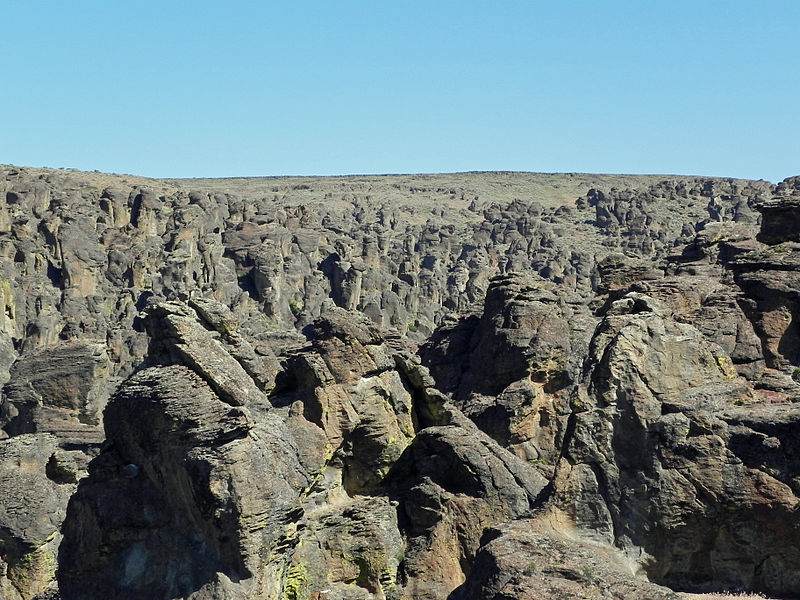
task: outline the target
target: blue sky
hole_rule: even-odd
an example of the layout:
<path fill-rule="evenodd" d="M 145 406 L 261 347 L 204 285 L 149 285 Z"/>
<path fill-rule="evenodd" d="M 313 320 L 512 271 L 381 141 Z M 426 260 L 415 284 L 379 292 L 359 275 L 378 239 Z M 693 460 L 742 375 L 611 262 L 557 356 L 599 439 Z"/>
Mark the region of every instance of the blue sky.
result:
<path fill-rule="evenodd" d="M 0 96 L 0 163 L 75 168 L 162 177 L 439 172 L 478 170 L 699 174 L 779 180 L 800 173 L 800 3 L 795 0 L 533 1 L 368 1 L 272 2 L 212 1 L 47 2 L 7 2 L 0 13 L 3 80 Z"/>

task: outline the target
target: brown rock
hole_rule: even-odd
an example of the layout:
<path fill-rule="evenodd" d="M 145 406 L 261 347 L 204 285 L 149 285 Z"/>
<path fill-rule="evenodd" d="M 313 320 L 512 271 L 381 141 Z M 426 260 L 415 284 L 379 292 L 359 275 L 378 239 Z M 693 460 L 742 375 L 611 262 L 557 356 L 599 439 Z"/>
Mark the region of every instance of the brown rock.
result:
<path fill-rule="evenodd" d="M 265 417 L 260 424 L 252 424 L 245 410 L 222 402 L 199 376 L 182 365 L 145 369 L 127 381 L 107 406 L 105 424 L 110 446 L 91 464 L 90 477 L 82 481 L 68 511 L 60 553 L 60 590 L 65 599 L 82 597 L 123 597 L 136 598 L 169 597 L 250 598 L 275 592 L 279 583 L 270 577 L 282 571 L 282 562 L 261 553 L 288 533 L 301 513 L 298 494 L 307 484 L 289 434 L 279 419 Z"/>
<path fill-rule="evenodd" d="M 792 488 L 794 467 L 781 472 L 763 462 L 761 443 L 781 448 L 783 438 L 767 432 L 792 430 L 782 407 L 760 403 L 749 384 L 738 378 L 726 354 L 691 326 L 670 321 L 662 304 L 643 296 L 629 294 L 611 306 L 594 338 L 586 368 L 586 387 L 579 388 L 563 458 L 556 471 L 554 505 L 591 538 L 625 549 L 654 581 L 680 589 L 708 590 L 741 587 L 779 595 L 797 593 L 792 564 L 800 559 L 795 512 L 799 501 Z M 747 425 L 741 420 L 744 414 L 752 415 Z"/>
<path fill-rule="evenodd" d="M 532 600 L 646 600 L 678 600 L 679 596 L 671 590 L 651 583 L 643 578 L 631 575 L 625 556 L 613 549 L 581 541 L 572 536 L 561 534 L 535 520 L 521 519 L 487 530 L 467 581 L 449 596 L 449 600 L 465 600 L 475 598 L 490 600 L 503 600 L 513 598 L 524 598 Z"/>

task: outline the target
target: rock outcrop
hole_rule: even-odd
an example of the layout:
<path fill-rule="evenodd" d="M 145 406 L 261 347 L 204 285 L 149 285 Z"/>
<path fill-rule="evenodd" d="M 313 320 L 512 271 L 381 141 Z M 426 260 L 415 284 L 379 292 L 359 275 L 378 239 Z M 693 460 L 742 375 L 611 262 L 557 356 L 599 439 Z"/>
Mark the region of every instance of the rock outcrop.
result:
<path fill-rule="evenodd" d="M 102 442 L 102 412 L 109 393 L 109 363 L 104 344 L 74 341 L 63 343 L 38 352 L 29 353 L 15 362 L 10 370 L 10 380 L 3 389 L 4 398 L 0 420 L 3 429 L 10 437 L 26 433 L 53 433 L 63 442 L 79 446 Z"/>
<path fill-rule="evenodd" d="M 499 600 L 522 598 L 533 600 L 604 600 L 608 598 L 621 599 L 678 600 L 679 596 L 671 590 L 649 582 L 630 573 L 625 557 L 613 549 L 602 545 L 581 543 L 572 536 L 563 534 L 537 519 L 519 519 L 487 530 L 468 580 L 449 596 L 449 600 L 468 600 L 472 599 Z"/>
<path fill-rule="evenodd" d="M 172 599 L 383 600 L 494 598 L 678 598 L 682 592 L 749 590 L 786 598 L 800 596 L 800 466 L 795 459 L 800 422 L 800 247 L 796 177 L 777 185 L 739 180 L 491 173 L 456 176 L 167 181 L 0 166 L 5 201 L 0 209 L 0 596 L 14 600 Z"/>
<path fill-rule="evenodd" d="M 797 295 L 800 288 L 800 243 L 795 230 L 777 230 L 773 227 L 768 237 L 771 245 L 738 255 L 730 264 L 736 283 L 747 295 L 742 307 L 747 311 L 762 342 L 762 347 L 767 366 L 776 369 L 783 369 L 800 363 L 800 300 Z M 772 206 L 780 206 L 781 223 L 791 222 L 800 212 L 800 202 L 794 200 L 783 203 L 776 203 Z M 765 222 L 770 213 L 762 204 Z"/>
<path fill-rule="evenodd" d="M 52 588 L 56 572 L 58 550 L 61 539 L 60 527 L 64 518 L 66 503 L 75 489 L 77 470 L 67 454 L 58 448 L 56 437 L 49 434 L 23 434 L 1 442 L 0 447 L 0 546 L 2 553 L 0 560 L 0 594 L 9 599 L 31 598 Z"/>
<path fill-rule="evenodd" d="M 571 304 L 553 291 L 551 283 L 540 278 L 511 274 L 491 280 L 481 317 L 473 315 L 439 329 L 420 350 L 424 362 L 430 369 L 440 389 L 452 395 L 454 403 L 484 431 L 524 460 L 553 465 L 558 457 L 569 410 L 569 393 L 595 321 L 585 305 Z"/>
<path fill-rule="evenodd" d="M 762 223 L 758 237 L 759 241 L 772 245 L 779 244 L 783 242 L 800 242 L 800 177 L 793 177 L 787 179 L 777 186 L 775 193 L 775 198 L 761 203 L 755 207 L 762 213 Z"/>
<path fill-rule="evenodd" d="M 597 552 L 596 546 L 621 550 L 623 555 L 607 559 L 619 569 L 633 566 L 649 580 L 678 590 L 749 589 L 788 598 L 800 593 L 795 577 L 800 537 L 796 517 L 798 498 L 791 437 L 797 412 L 792 405 L 797 399 L 794 317 L 793 260 L 799 255 L 793 243 L 782 238 L 780 251 L 757 244 L 742 227 L 709 225 L 659 274 L 632 266 L 627 258 L 607 260 L 600 270 L 606 284 L 597 287 L 606 299 L 581 372 L 570 372 L 568 417 L 549 496 L 538 516 L 527 524 L 538 534 L 496 532 L 499 541 L 484 540 L 475 569 L 454 597 L 516 597 L 531 586 L 549 586 L 543 597 L 603 597 L 613 586 L 604 578 L 568 576 L 568 586 L 549 566 L 544 572 L 525 565 L 523 556 L 530 556 L 531 564 L 541 563 L 540 547 L 552 548 L 556 538 L 574 527 L 584 544 L 576 553 Z M 458 399 L 460 383 L 472 367 L 447 361 L 449 344 L 467 329 L 469 341 L 487 315 L 479 322 L 475 317 L 441 330 L 423 353 L 449 393 Z M 497 360 L 477 364 L 499 365 L 497 379 L 504 377 L 503 344 L 495 344 Z M 515 351 L 523 366 L 530 351 L 524 343 Z M 517 376 L 527 386 L 534 371 L 522 369 Z M 496 375 L 488 366 L 483 380 Z M 656 591 L 631 593 L 659 597 Z M 782 320 L 774 317 L 775 310 L 784 312 Z M 502 394 L 489 399 L 498 404 Z"/>
<path fill-rule="evenodd" d="M 307 329 L 312 345 L 290 348 L 275 380 L 278 391 L 269 400 L 235 357 L 242 345 L 210 325 L 206 304 L 194 302 L 198 309 L 175 301 L 150 304 L 145 325 L 152 338 L 148 362 L 121 385 L 104 410 L 105 445 L 70 501 L 59 556 L 59 585 L 62 597 L 300 598 L 329 589 L 331 597 L 356 598 L 442 597 L 463 581 L 485 527 L 528 512 L 547 482 L 537 470 L 500 448 L 430 386 L 432 381 L 401 339 L 384 335 L 365 317 L 334 307 Z"/>
<path fill-rule="evenodd" d="M 767 446 L 785 444 L 774 434 L 783 427 L 792 428 L 791 407 L 760 403 L 750 384 L 738 377 L 729 356 L 691 326 L 665 319 L 664 307 L 648 297 L 632 293 L 611 304 L 593 340 L 583 384 L 574 399 L 569 434 L 554 480 L 554 510 L 565 512 L 576 525 L 594 538 L 627 550 L 652 580 L 677 587 L 705 589 L 714 582 L 730 588 L 743 587 L 780 595 L 797 593 L 798 585 L 792 575 L 798 555 L 797 497 L 791 486 L 794 473 L 777 471 L 763 464 Z"/>

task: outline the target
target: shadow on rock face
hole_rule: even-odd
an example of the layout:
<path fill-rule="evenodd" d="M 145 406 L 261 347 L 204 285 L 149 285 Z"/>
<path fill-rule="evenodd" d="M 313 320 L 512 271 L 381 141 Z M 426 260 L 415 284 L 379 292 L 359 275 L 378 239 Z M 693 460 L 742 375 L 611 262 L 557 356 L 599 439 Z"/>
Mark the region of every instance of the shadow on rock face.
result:
<path fill-rule="evenodd" d="M 797 479 L 800 471 L 792 461 L 773 463 L 769 446 L 791 454 L 798 425 L 797 413 L 790 406 L 761 403 L 750 384 L 735 373 L 728 355 L 691 325 L 673 322 L 664 303 L 632 293 L 612 303 L 596 333 L 586 365 L 586 388 L 581 387 L 571 430 L 554 481 L 554 507 L 565 514 L 590 538 L 624 549 L 653 581 L 676 589 L 699 590 L 734 588 L 754 589 L 781 596 L 800 594 L 800 579 L 794 575 L 800 567 Z M 647 304 L 649 310 L 637 310 L 639 304 Z"/>
<path fill-rule="evenodd" d="M 138 598 L 205 597 L 245 598 L 256 592 L 260 584 L 251 577 L 270 568 L 260 550 L 273 544 L 300 513 L 297 494 L 308 483 L 298 463 L 289 459 L 296 454 L 281 419 L 267 417 L 254 426 L 245 409 L 231 406 L 218 399 L 198 375 L 178 365 L 142 370 L 126 382 L 109 403 L 105 418 L 108 446 L 91 465 L 89 477 L 82 482 L 69 504 L 60 553 L 59 582 L 63 599 L 90 597 Z"/>

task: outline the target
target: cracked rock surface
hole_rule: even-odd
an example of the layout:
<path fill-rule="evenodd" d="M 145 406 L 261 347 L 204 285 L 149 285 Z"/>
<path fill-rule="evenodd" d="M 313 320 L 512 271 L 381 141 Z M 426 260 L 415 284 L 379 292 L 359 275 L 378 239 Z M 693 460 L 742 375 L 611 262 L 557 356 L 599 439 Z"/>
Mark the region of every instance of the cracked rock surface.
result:
<path fill-rule="evenodd" d="M 594 598 L 678 600 L 683 594 L 742 589 L 781 598 L 800 597 L 800 409 L 800 261 L 798 177 L 778 184 L 723 179 L 486 173 L 454 175 L 175 181 L 4 166 L 0 168 L 0 597 L 12 600 L 176 599 L 243 600 Z"/>

